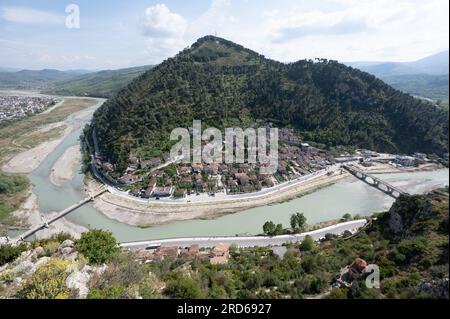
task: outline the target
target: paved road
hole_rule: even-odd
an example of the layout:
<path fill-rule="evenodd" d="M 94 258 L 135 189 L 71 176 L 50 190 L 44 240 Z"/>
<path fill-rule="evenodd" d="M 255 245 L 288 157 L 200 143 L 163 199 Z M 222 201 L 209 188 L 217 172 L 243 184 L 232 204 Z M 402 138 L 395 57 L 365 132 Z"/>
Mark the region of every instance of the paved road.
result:
<path fill-rule="evenodd" d="M 231 237 L 203 237 L 181 238 L 166 239 L 146 241 L 126 243 L 122 243 L 121 247 L 132 250 L 143 250 L 147 247 L 157 245 L 166 246 L 188 247 L 193 244 L 197 244 L 200 247 L 210 248 L 215 246 L 220 243 L 225 243 L 234 244 L 240 247 L 269 246 L 274 246 L 281 245 L 284 243 L 297 242 L 302 240 L 306 235 L 310 235 L 315 241 L 325 237 L 327 233 L 339 235 L 347 230 L 353 232 L 365 225 L 368 222 L 364 219 L 359 220 L 350 221 L 312 231 L 294 235 L 285 235 L 270 237 L 265 236 Z"/>

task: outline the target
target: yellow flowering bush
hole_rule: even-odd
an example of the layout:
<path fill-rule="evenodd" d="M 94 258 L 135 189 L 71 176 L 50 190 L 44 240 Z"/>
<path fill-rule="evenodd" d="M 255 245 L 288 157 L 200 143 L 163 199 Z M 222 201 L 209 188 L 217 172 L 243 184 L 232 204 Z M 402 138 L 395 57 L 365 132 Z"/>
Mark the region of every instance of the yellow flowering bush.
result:
<path fill-rule="evenodd" d="M 67 287 L 65 282 L 68 275 L 66 271 L 69 262 L 57 259 L 51 258 L 46 264 L 39 267 L 25 282 L 18 294 L 21 298 L 30 299 L 66 299 L 70 297 L 71 290 Z"/>

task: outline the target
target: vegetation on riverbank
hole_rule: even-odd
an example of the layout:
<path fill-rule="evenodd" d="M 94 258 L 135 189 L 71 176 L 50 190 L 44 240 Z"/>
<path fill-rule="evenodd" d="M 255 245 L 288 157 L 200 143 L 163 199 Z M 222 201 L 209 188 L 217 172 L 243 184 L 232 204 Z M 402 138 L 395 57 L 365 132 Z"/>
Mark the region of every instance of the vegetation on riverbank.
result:
<path fill-rule="evenodd" d="M 30 184 L 29 180 L 25 176 L 19 175 L 7 175 L 0 172 L 0 224 L 4 224 L 9 222 L 11 212 L 17 209 L 20 205 L 26 198 L 28 194 L 28 189 Z"/>
<path fill-rule="evenodd" d="M 64 236 L 34 243 L 35 251 L 42 257 L 36 261 L 40 266 L 27 276 L 20 263 L 21 257 L 0 273 L 0 294 L 6 297 L 77 297 L 77 287 L 85 292 L 83 296 L 89 298 L 304 298 L 313 295 L 319 295 L 334 298 L 448 298 L 448 203 L 449 195 L 447 187 L 425 195 L 401 196 L 393 205 L 388 213 L 378 213 L 371 226 L 364 229 L 357 236 L 347 239 L 329 235 L 319 244 L 307 238 L 301 243 L 289 244 L 283 257 L 269 247 L 241 248 L 231 247 L 228 263 L 214 266 L 207 259 L 195 259 L 184 257 L 167 257 L 162 260 L 149 263 L 139 263 L 134 253 L 105 249 L 113 253 L 105 255 L 99 251 L 100 260 L 92 259 L 99 247 L 114 247 L 115 242 L 109 233 L 97 230 L 89 232 L 81 239 L 73 244 Z M 350 283 L 348 287 L 331 288 L 333 280 L 345 266 L 350 265 L 357 257 L 379 267 L 381 280 L 379 289 L 366 287 L 364 273 Z M 36 287 L 51 287 L 52 295 L 35 295 Z M 22 285 L 13 279 L 18 276 L 25 277 Z M 87 278 L 84 286 L 74 279 Z M 16 268 L 22 269 L 22 275 L 15 272 Z M 10 253 L 7 249 L 1 248 L 0 252 Z M 42 256 L 51 257 L 43 263 Z M 33 256 L 33 252 L 27 254 Z"/>

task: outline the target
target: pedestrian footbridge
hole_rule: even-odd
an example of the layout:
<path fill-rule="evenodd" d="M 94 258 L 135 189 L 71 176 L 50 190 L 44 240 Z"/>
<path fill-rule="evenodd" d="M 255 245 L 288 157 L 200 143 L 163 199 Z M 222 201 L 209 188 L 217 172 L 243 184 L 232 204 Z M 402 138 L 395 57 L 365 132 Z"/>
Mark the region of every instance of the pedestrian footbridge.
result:
<path fill-rule="evenodd" d="M 42 223 L 20 235 L 15 241 L 22 241 L 27 238 L 31 236 L 40 230 L 44 228 L 48 228 L 50 224 L 51 224 L 70 213 L 89 202 L 93 200 L 104 193 L 108 191 L 107 186 L 102 186 L 97 192 L 90 196 L 72 205 L 61 211 L 55 216 L 47 221 L 44 217 L 42 217 L 43 221 Z"/>

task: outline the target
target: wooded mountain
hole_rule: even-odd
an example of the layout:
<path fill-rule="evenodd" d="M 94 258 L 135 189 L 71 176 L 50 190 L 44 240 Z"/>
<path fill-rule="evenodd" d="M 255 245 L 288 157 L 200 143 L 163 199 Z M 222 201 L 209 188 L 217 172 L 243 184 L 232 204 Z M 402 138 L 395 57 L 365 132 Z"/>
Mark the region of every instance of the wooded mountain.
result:
<path fill-rule="evenodd" d="M 105 70 L 81 75 L 67 80 L 54 83 L 45 93 L 70 96 L 85 96 L 109 98 L 129 83 L 135 78 L 151 68 L 153 66 L 140 66 L 138 67 L 134 67 L 115 70 Z"/>
<path fill-rule="evenodd" d="M 88 72 L 88 71 L 79 70 L 75 70 L 63 71 L 51 69 L 35 70 L 23 70 L 15 72 L 11 71 L 6 71 L 9 69 L 5 69 L 4 71 L 0 72 L 0 88 L 13 89 L 40 89 L 48 87 L 52 83 L 59 81 L 67 80 Z"/>
<path fill-rule="evenodd" d="M 329 146 L 348 145 L 381 151 L 411 153 L 417 151 L 442 155 L 448 152 L 448 112 L 396 90 L 374 76 L 334 61 L 324 60 L 301 60 L 295 63 L 285 64 L 267 59 L 263 56 L 227 40 L 207 35 L 188 48 L 138 77 L 95 112 L 91 128 L 95 126 L 102 151 L 120 169 L 125 169 L 130 152 L 146 157 L 168 149 L 170 131 L 175 127 L 190 127 L 193 119 L 202 120 L 205 125 L 220 127 L 241 125 L 245 128 L 259 119 L 279 127 L 289 126 L 299 130 L 305 140 L 319 142 Z"/>
<path fill-rule="evenodd" d="M 410 94 L 414 96 L 418 96 L 436 100 L 448 101 L 449 97 L 449 74 L 443 75 L 415 74 L 406 74 L 404 75 L 399 75 L 387 76 L 380 78 L 385 82 L 397 89 Z"/>

